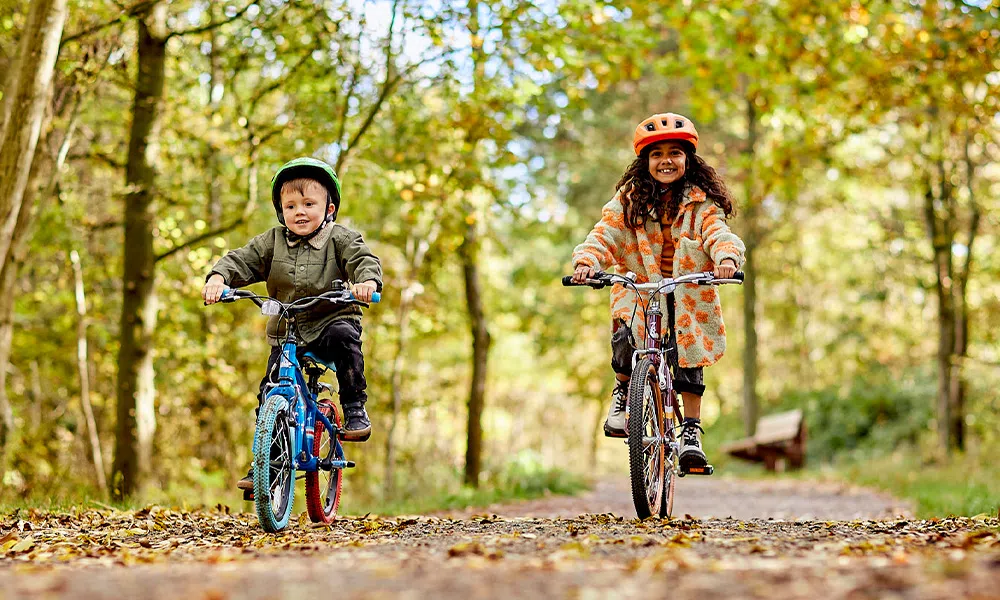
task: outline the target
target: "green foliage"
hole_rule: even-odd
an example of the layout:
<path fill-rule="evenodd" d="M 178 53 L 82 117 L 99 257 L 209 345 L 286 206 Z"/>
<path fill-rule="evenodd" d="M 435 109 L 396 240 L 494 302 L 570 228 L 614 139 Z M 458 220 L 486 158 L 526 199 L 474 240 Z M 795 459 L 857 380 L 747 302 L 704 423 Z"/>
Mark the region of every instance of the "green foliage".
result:
<path fill-rule="evenodd" d="M 878 488 L 913 503 L 918 518 L 926 518 L 954 516 L 1000 515 L 1000 470 L 991 455 L 956 455 L 941 463 L 922 456 L 920 451 L 911 446 L 904 446 L 898 451 L 869 457 L 863 460 L 855 458 L 838 464 L 837 471 L 845 480 Z"/>
<path fill-rule="evenodd" d="M 774 407 L 775 412 L 792 408 L 802 408 L 808 429 L 807 446 L 808 460 L 822 463 L 851 456 L 866 456 L 888 452 L 902 444 L 916 444 L 933 426 L 931 400 L 934 396 L 934 380 L 925 374 L 917 373 L 911 377 L 894 377 L 884 370 L 875 369 L 850 381 L 847 385 L 816 390 L 792 390 L 782 395 L 780 404 Z"/>

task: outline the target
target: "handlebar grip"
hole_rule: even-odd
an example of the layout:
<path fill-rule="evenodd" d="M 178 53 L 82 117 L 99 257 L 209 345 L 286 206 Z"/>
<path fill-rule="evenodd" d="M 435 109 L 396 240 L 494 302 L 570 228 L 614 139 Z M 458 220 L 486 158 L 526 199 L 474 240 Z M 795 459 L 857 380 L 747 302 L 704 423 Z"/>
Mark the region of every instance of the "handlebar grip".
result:
<path fill-rule="evenodd" d="M 745 276 L 744 272 L 740 271 L 738 271 L 730 278 L 733 279 L 737 279 L 741 281 L 744 281 Z"/>
<path fill-rule="evenodd" d="M 374 303 L 379 303 L 381 298 L 381 294 L 378 292 L 373 292 L 371 302 Z"/>
<path fill-rule="evenodd" d="M 583 283 L 576 283 L 572 281 L 572 276 L 564 276 L 562 279 L 562 285 L 568 287 L 590 287 L 594 289 L 602 289 L 610 285 L 607 281 L 596 279 L 589 279 Z"/>

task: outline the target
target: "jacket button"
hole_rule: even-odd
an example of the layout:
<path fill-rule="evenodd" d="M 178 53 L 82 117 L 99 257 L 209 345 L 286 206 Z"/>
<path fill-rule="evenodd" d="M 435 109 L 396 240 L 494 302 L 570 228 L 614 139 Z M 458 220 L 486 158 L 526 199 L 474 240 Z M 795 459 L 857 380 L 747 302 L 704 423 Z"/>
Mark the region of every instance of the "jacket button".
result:
<path fill-rule="evenodd" d="M 305 266 L 300 266 L 299 269 L 299 271 L 303 271 L 305 270 Z"/>

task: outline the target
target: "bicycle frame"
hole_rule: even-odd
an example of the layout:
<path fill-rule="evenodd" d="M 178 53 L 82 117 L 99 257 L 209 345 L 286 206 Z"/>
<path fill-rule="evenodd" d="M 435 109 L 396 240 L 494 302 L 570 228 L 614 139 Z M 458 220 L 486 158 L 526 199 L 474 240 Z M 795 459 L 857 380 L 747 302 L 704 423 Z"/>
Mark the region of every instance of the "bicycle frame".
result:
<path fill-rule="evenodd" d="M 318 409 L 317 397 L 308 386 L 297 356 L 298 344 L 295 328 L 295 317 L 289 317 L 287 335 L 282 347 L 277 384 L 266 393 L 267 398 L 277 395 L 290 401 L 294 422 L 288 425 L 293 428 L 293 469 L 301 471 L 317 471 L 321 468 L 346 468 L 349 462 L 345 460 L 330 460 L 336 447 L 340 444 L 339 440 L 332 444 L 327 457 L 314 456 L 314 438 L 315 424 L 317 420 L 329 431 L 334 432 L 339 429 Z"/>
<path fill-rule="evenodd" d="M 670 294 L 682 283 L 696 281 L 706 274 L 696 273 L 673 279 L 667 284 L 662 281 L 642 284 L 632 283 L 630 287 L 634 288 L 637 294 L 644 291 L 651 292 L 647 307 L 643 307 L 646 327 L 646 335 L 643 349 L 636 349 L 633 354 L 632 361 L 633 370 L 641 357 L 648 356 L 656 368 L 659 387 L 664 394 L 667 423 L 668 421 L 674 429 L 673 420 L 675 410 L 683 420 L 682 407 L 672 390 L 672 377 L 665 355 L 667 351 L 664 345 L 663 316 L 661 301 L 665 302 Z M 667 336 L 673 344 L 673 332 L 667 332 Z"/>
<path fill-rule="evenodd" d="M 676 278 L 638 284 L 634 272 L 624 275 L 592 272 L 584 278 L 579 277 L 579 267 L 575 275 L 562 277 L 563 286 L 586 285 L 598 290 L 610 285 L 620 285 L 636 294 L 636 310 L 641 307 L 646 330 L 641 348 L 636 348 L 632 355 L 632 372 L 628 383 L 627 402 L 624 406 L 632 497 L 638 517 L 671 516 L 676 479 L 690 473 L 712 475 L 712 465 L 682 467 L 679 461 L 680 444 L 677 438 L 677 431 L 684 416 L 678 396 L 672 386 L 672 375 L 665 355 L 668 351 L 667 342 L 676 344 L 673 330 L 664 333 L 662 304 L 681 284 L 714 285 L 725 283 L 742 283 L 743 274 L 738 272 L 731 278 L 716 278 L 711 271 L 686 274 Z M 623 437 L 610 434 L 606 423 L 605 432 L 612 437 Z M 628 327 L 634 324 L 635 312 Z M 635 415 L 629 414 L 634 410 L 639 412 Z"/>

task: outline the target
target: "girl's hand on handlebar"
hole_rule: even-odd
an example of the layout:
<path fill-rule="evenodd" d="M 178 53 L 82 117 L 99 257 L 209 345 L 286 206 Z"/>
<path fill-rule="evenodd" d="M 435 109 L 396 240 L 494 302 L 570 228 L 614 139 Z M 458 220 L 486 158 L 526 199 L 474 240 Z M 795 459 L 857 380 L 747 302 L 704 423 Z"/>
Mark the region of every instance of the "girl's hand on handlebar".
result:
<path fill-rule="evenodd" d="M 202 295 L 204 301 L 206 305 L 210 305 L 219 301 L 223 292 L 228 289 L 224 279 L 220 274 L 213 274 L 208 280 L 203 288 Z"/>
<path fill-rule="evenodd" d="M 732 278 L 737 271 L 736 262 L 729 258 L 723 260 L 720 264 L 715 266 L 713 276 L 718 279 L 727 279 Z"/>
<path fill-rule="evenodd" d="M 351 285 L 351 292 L 357 300 L 364 302 L 371 302 L 373 294 L 377 289 L 377 285 L 372 281 L 362 282 Z"/>
<path fill-rule="evenodd" d="M 572 280 L 574 283 L 581 284 L 595 276 L 597 272 L 593 267 L 585 265 L 578 265 L 575 270 L 572 276 Z"/>

